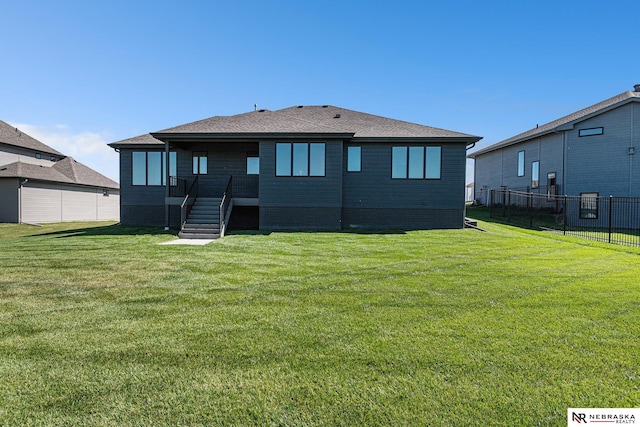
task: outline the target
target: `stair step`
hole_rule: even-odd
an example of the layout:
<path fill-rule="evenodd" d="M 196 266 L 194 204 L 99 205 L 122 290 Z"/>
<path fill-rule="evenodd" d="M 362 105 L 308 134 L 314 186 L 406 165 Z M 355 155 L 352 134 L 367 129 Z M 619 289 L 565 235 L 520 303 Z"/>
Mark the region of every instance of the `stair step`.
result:
<path fill-rule="evenodd" d="M 178 235 L 180 238 L 189 239 L 216 239 L 220 238 L 220 234 L 218 233 L 191 233 L 179 232 Z"/>
<path fill-rule="evenodd" d="M 185 224 L 182 231 L 189 230 L 218 230 L 220 229 L 220 225 L 218 224 Z"/>

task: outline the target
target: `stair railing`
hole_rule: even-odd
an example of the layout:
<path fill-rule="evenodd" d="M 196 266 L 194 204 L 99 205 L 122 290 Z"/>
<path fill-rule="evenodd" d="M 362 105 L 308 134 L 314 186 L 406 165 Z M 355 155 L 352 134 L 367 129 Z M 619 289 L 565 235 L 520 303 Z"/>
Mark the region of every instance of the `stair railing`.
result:
<path fill-rule="evenodd" d="M 228 223 L 232 206 L 232 182 L 233 176 L 230 176 L 227 186 L 221 200 L 220 207 L 220 236 L 223 237 L 225 233 Z"/>
<path fill-rule="evenodd" d="M 181 212 L 181 217 L 180 228 L 182 231 L 186 222 L 192 207 L 198 195 L 198 175 L 196 175 L 194 180 L 188 190 L 181 205 L 180 204 Z"/>

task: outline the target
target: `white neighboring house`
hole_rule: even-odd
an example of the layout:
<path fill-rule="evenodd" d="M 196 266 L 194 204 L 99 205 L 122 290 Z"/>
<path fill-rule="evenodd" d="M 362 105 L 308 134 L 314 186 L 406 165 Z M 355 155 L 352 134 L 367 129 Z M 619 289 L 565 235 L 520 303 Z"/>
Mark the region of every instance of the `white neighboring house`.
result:
<path fill-rule="evenodd" d="M 119 184 L 105 176 L 61 153 L 0 120 L 0 223 L 41 223 L 79 221 L 119 220 Z"/>

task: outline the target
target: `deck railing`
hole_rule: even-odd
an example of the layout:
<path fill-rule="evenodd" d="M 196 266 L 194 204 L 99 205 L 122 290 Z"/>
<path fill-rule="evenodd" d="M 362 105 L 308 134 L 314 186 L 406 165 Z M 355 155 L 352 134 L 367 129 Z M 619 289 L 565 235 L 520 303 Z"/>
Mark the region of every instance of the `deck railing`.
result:
<path fill-rule="evenodd" d="M 230 212 L 230 208 L 232 208 L 233 188 L 233 176 L 230 176 L 227 186 L 221 200 L 220 207 L 220 236 L 223 237 L 225 233 L 228 223 L 227 216 L 227 212 Z"/>
<path fill-rule="evenodd" d="M 181 212 L 181 216 L 180 229 L 182 230 L 186 222 L 192 207 L 198 195 L 198 175 L 196 175 L 190 185 L 185 192 L 184 199 L 180 206 Z"/>

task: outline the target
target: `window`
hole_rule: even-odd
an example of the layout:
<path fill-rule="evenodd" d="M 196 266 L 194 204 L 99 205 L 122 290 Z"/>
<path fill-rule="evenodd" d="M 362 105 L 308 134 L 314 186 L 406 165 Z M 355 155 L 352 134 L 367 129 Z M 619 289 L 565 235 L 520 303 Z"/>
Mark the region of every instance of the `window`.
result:
<path fill-rule="evenodd" d="M 581 219 L 598 219 L 598 193 L 580 193 L 580 211 L 579 215 Z"/>
<path fill-rule="evenodd" d="M 361 147 L 357 146 L 349 146 L 347 149 L 347 172 L 361 172 Z"/>
<path fill-rule="evenodd" d="M 56 160 L 57 159 L 53 156 L 51 156 L 50 159 L 50 161 L 55 162 Z"/>
<path fill-rule="evenodd" d="M 132 185 L 139 185 L 162 186 L 166 185 L 166 152 L 155 151 L 153 152 L 132 152 Z M 176 177 L 176 168 L 177 158 L 175 152 L 170 152 L 169 159 L 169 173 L 172 177 Z M 173 180 L 170 185 L 176 184 Z"/>
<path fill-rule="evenodd" d="M 193 168 L 192 173 L 195 175 L 203 174 L 207 174 L 208 164 L 207 166 L 208 158 L 208 152 L 193 152 Z"/>
<path fill-rule="evenodd" d="M 35 153 L 35 158 L 37 159 L 41 159 L 42 155 L 41 157 L 41 153 Z"/>
<path fill-rule="evenodd" d="M 441 175 L 441 147 L 437 146 L 413 146 L 409 147 L 392 147 L 392 178 L 397 179 L 440 179 Z"/>
<path fill-rule="evenodd" d="M 579 132 L 579 137 L 593 136 L 598 135 L 603 135 L 603 127 L 596 127 L 598 128 L 580 129 Z"/>
<path fill-rule="evenodd" d="M 426 162 L 425 179 L 441 179 L 441 147 L 437 146 L 432 147 L 426 147 Z"/>
<path fill-rule="evenodd" d="M 533 162 L 532 163 L 532 177 L 531 188 L 538 188 L 539 186 L 539 161 L 535 161 Z"/>
<path fill-rule="evenodd" d="M 276 176 L 325 176 L 326 172 L 325 169 L 325 143 L 276 143 Z"/>
<path fill-rule="evenodd" d="M 109 197 L 109 190 L 107 189 L 103 189 L 103 196 L 105 197 Z"/>
<path fill-rule="evenodd" d="M 521 177 L 525 175 L 525 151 L 519 151 L 518 153 L 517 174 L 518 177 Z"/>
<path fill-rule="evenodd" d="M 252 157 L 247 156 L 247 175 L 258 175 L 259 173 L 259 157 L 250 156 Z"/>

